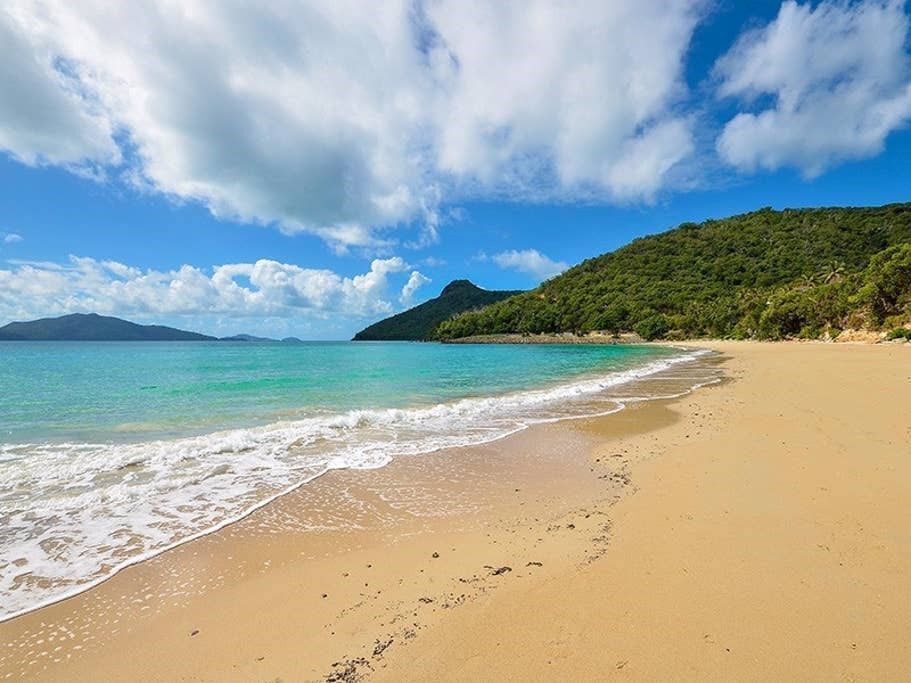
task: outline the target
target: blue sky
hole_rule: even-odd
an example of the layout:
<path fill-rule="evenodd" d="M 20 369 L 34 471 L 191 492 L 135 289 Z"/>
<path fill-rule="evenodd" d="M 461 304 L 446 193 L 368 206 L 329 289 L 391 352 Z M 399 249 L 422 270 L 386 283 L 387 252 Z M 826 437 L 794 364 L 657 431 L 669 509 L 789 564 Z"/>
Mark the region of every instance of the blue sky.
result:
<path fill-rule="evenodd" d="M 220 334 L 247 333 L 345 339 L 365 324 L 437 294 L 449 280 L 466 277 L 487 288 L 529 288 L 568 265 L 685 221 L 725 216 L 765 206 L 870 205 L 907 200 L 911 107 L 907 6 L 902 2 L 807 3 L 657 2 L 578 3 L 571 12 L 546 4 L 440 2 L 387 4 L 381 17 L 364 17 L 358 5 L 276 2 L 268 15 L 210 8 L 181 15 L 154 2 L 138 2 L 111 12 L 90 1 L 39 13 L 31 2 L 14 2 L 0 17 L 7 67 L 0 80 L 0 187 L 0 321 L 91 310 Z M 124 36 L 101 49 L 92 38 L 114 31 Z M 153 47 L 151 60 L 138 53 L 138 43 Z"/>

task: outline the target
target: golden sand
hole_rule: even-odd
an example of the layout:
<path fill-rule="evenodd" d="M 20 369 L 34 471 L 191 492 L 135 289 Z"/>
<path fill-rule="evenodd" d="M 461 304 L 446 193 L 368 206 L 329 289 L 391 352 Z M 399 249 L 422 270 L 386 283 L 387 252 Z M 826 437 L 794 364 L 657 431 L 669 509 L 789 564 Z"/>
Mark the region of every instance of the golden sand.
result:
<path fill-rule="evenodd" d="M 730 380 L 674 401 L 652 401 L 604 418 L 540 426 L 494 444 L 398 461 L 379 471 L 333 473 L 226 529 L 130 569 L 80 596 L 0 625 L 0 676 L 58 680 L 354 680 L 363 674 L 377 680 L 602 680 L 610 675 L 655 680 L 903 680 L 911 667 L 911 362 L 911 346 L 714 343 Z"/>

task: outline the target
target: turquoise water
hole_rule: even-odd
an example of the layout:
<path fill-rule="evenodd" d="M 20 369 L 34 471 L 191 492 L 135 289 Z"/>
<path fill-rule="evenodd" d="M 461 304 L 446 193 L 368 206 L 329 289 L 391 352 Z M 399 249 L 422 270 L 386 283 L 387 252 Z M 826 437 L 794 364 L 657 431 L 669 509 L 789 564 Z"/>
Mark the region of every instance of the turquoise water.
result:
<path fill-rule="evenodd" d="M 7 442 L 94 440 L 125 441 L 173 437 L 360 408 L 410 407 L 531 388 L 597 370 L 622 369 L 661 354 L 663 350 L 628 346 L 484 346 L 395 343 L 314 342 L 305 344 L 88 342 L 0 343 L 0 440 Z"/>
<path fill-rule="evenodd" d="M 705 382 L 709 375 L 693 366 L 699 352 L 640 346 L 445 345 L 397 343 L 46 343 L 0 342 L 0 620 L 82 590 L 128 565 L 235 521 L 266 503 L 334 468 L 379 468 L 394 458 L 496 440 L 538 422 L 617 411 L 630 401 L 648 397 L 676 371 L 676 392 Z"/>

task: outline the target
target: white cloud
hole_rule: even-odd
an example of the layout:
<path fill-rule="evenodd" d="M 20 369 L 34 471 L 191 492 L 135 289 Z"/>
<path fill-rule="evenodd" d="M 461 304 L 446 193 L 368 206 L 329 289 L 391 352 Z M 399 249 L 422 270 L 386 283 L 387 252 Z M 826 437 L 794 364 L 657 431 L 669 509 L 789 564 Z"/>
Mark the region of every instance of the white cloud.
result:
<path fill-rule="evenodd" d="M 446 260 L 433 256 L 427 256 L 419 261 L 418 263 L 427 267 L 432 268 L 442 267 L 442 266 L 446 265 Z"/>
<path fill-rule="evenodd" d="M 44 46 L 34 44 L 27 28 L 18 24 L 8 13 L 8 8 L 0 9 L 0 43 L 3 47 L 3 56 L 0 64 L 0 150 L 6 150 L 16 159 L 28 165 L 55 164 L 78 170 L 98 164 L 118 164 L 121 158 L 119 150 L 113 139 L 113 126 L 106 114 L 81 90 L 77 79 L 66 76 L 64 70 L 54 68 L 55 55 Z"/>
<path fill-rule="evenodd" d="M 459 178 L 470 178 L 489 188 L 506 178 L 506 189 L 524 195 L 545 192 L 566 196 L 588 189 L 601 198 L 650 198 L 666 182 L 666 172 L 688 152 L 691 143 L 688 122 L 675 116 L 672 107 L 685 90 L 681 66 L 702 3 L 637 1 L 555 3 L 546 1 L 465 2 L 461 0 L 444 0 L 428 4 L 426 13 L 439 38 L 428 56 L 432 69 L 446 96 L 436 100 L 439 129 L 439 165 Z M 643 140 L 652 150 L 645 184 L 621 179 L 631 145 Z M 673 137 L 660 134 L 670 124 L 680 133 Z"/>
<path fill-rule="evenodd" d="M 25 239 L 22 236 L 16 233 L 2 233 L 2 240 L 4 244 L 8 244 L 19 243 Z"/>
<path fill-rule="evenodd" d="M 540 280 L 545 280 L 558 274 L 568 268 L 568 263 L 553 260 L 534 249 L 510 250 L 493 255 L 489 258 L 503 269 L 512 269 L 529 274 Z M 482 255 L 482 260 L 487 258 Z"/>
<path fill-rule="evenodd" d="M 400 257 L 373 260 L 368 272 L 351 277 L 344 277 L 330 270 L 311 269 L 264 259 L 251 263 L 221 265 L 205 270 L 189 265 L 170 271 L 142 270 L 116 262 L 72 256 L 66 264 L 39 262 L 11 262 L 12 268 L 0 270 L 0 319 L 22 319 L 81 311 L 117 315 L 156 316 L 219 316 L 242 318 L 333 317 L 337 316 L 360 317 L 391 313 L 394 307 L 389 298 L 390 276 L 408 271 L 408 264 Z M 415 290 L 424 276 L 414 270 L 407 283 Z"/>
<path fill-rule="evenodd" d="M 384 229 L 417 219 L 424 227 L 411 246 L 422 247 L 437 240 L 442 206 L 464 197 L 510 196 L 531 199 L 649 200 L 672 180 L 673 169 L 692 149 L 690 120 L 675 111 L 686 91 L 681 65 L 704 0 L 594 0 L 559 5 L 545 0 L 486 2 L 393 0 L 368 6 L 354 0 L 331 2 L 279 0 L 265 4 L 212 3 L 142 0 L 116 4 L 99 0 L 10 0 L 0 13 L 5 62 L 0 68 L 0 147 L 26 163 L 47 163 L 117 172 L 147 190 L 202 203 L 218 216 L 276 225 L 286 232 L 309 231 L 338 247 L 387 245 L 394 240 Z"/>
<path fill-rule="evenodd" d="M 808 178 L 843 160 L 871 157 L 882 150 L 886 136 L 911 118 L 911 77 L 906 46 L 909 25 L 902 0 L 870 1 L 856 3 L 822 2 L 815 7 L 784 2 L 776 19 L 767 26 L 745 33 L 714 69 L 720 80 L 719 94 L 751 101 L 771 94 L 774 104 L 755 113 L 740 113 L 728 122 L 717 142 L 718 153 L 727 162 L 743 170 L 774 169 L 787 165 L 799 167 Z"/>
<path fill-rule="evenodd" d="M 400 301 L 403 305 L 409 305 L 413 302 L 416 291 L 422 286 L 431 282 L 431 279 L 425 276 L 418 271 L 413 271 L 408 280 L 401 290 Z"/>

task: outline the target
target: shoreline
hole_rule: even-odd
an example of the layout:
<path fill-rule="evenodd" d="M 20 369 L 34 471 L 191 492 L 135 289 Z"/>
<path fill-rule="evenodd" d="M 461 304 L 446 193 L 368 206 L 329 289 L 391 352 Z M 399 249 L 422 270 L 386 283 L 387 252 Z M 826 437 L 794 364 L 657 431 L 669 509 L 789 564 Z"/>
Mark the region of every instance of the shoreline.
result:
<path fill-rule="evenodd" d="M 313 485 L 320 486 L 326 478 L 358 478 L 364 486 L 364 478 L 391 466 L 387 464 L 382 468 L 370 468 L 365 470 L 331 469 L 300 483 L 255 505 L 251 509 L 215 528 L 203 531 L 148 555 L 131 558 L 107 576 L 75 589 L 69 594 L 60 596 L 0 621 L 0 642 L 12 635 L 22 641 L 24 632 L 28 643 L 28 632 L 35 632 L 35 624 L 39 622 L 42 628 L 37 630 L 38 636 L 42 634 L 46 618 L 58 620 L 57 616 L 45 617 L 49 615 L 77 613 L 86 610 L 82 603 L 91 603 L 96 595 L 120 591 L 120 584 L 126 584 L 130 592 L 136 592 L 134 574 L 144 574 L 149 567 L 157 567 L 151 572 L 162 571 L 157 565 L 169 566 L 164 572 L 173 573 L 175 569 L 169 565 L 184 563 L 186 554 L 195 554 L 192 549 L 201 543 L 219 544 L 223 537 L 232 537 L 239 528 L 238 536 L 247 536 L 258 533 L 245 528 L 245 523 L 251 520 L 247 526 L 254 526 L 257 515 L 268 513 L 268 508 L 284 506 L 289 498 L 291 508 L 297 504 L 293 502 L 296 493 L 305 498 L 311 491 L 300 491 Z M 590 414 L 574 415 L 528 423 L 516 430 L 493 439 L 469 445 L 443 449 L 414 456 L 399 456 L 403 463 L 415 459 L 427 459 L 426 467 L 434 467 L 433 460 L 439 454 L 448 459 L 465 451 L 472 452 L 497 451 L 499 441 L 514 441 L 520 444 L 533 436 L 522 437 L 527 432 L 541 433 L 553 429 L 570 429 L 565 423 L 583 423 L 608 417 L 637 405 L 643 399 L 636 399 L 632 402 L 618 403 L 610 410 Z M 698 382 L 692 385 L 690 380 L 685 380 L 671 397 L 661 396 L 644 402 L 673 400 L 703 386 L 707 382 Z M 672 361 L 668 367 L 650 371 L 645 374 L 620 383 L 623 386 L 638 386 L 638 382 L 676 367 L 680 361 Z M 0 658 L 0 678 L 9 673 L 5 656 Z M 45 672 L 49 663 L 61 664 L 52 657 L 50 662 L 37 662 Z M 689 358 L 683 361 L 685 366 L 692 366 L 697 359 Z M 322 533 L 308 528 L 307 535 Z M 41 637 L 31 637 L 31 642 L 43 641 Z M 515 454 L 519 446 L 508 446 Z M 719 381 L 710 376 L 707 383 Z M 709 360 L 710 356 L 700 356 L 700 360 Z M 109 587 L 113 583 L 117 589 Z"/>
<path fill-rule="evenodd" d="M 241 521 L 265 507 L 335 471 L 352 469 L 348 466 L 328 468 L 273 493 L 237 513 L 230 516 L 215 526 L 192 533 L 165 546 L 128 558 L 113 568 L 106 574 L 21 610 L 5 615 L 0 615 L 0 625 L 55 605 L 98 587 L 126 569 L 154 559 L 184 545 L 217 533 Z M 514 428 L 501 434 L 457 446 L 442 447 L 420 452 L 417 456 L 431 456 L 438 452 L 481 447 L 512 437 L 536 425 L 563 421 L 594 419 L 610 415 L 627 408 L 627 402 L 616 401 L 611 408 L 601 411 L 544 419 L 537 418 L 523 421 Z M 686 357 L 653 361 L 626 371 L 619 371 L 620 375 L 632 374 L 618 382 L 618 386 L 635 385 L 644 379 L 668 371 L 680 363 L 691 364 L 698 358 L 688 355 Z M 716 380 L 712 379 L 707 382 L 698 382 L 691 386 L 682 387 L 682 392 L 668 397 L 662 396 L 656 398 L 677 398 Z M 503 396 L 519 395 L 528 392 L 548 391 L 554 388 L 545 386 L 510 393 Z M 699 349 L 674 346 L 682 352 L 698 351 Z M 388 462 L 384 465 L 362 468 L 368 471 L 388 466 Z M 612 378 L 618 372 L 613 372 L 597 380 Z M 573 382 L 587 382 L 584 378 L 574 378 Z M 666 367 L 652 367 L 666 362 Z M 569 386 L 562 383 L 556 386 Z"/>
<path fill-rule="evenodd" d="M 444 340 L 439 343 L 445 344 L 500 344 L 504 345 L 523 344 L 557 345 L 561 344 L 574 345 L 617 345 L 626 344 L 672 346 L 693 346 L 705 348 L 715 348 L 711 345 L 748 344 L 890 344 L 899 345 L 911 343 L 908 339 L 887 339 L 887 332 L 870 330 L 844 330 L 837 337 L 830 339 L 809 339 L 791 338 L 779 340 L 694 338 L 645 340 L 636 333 L 628 332 L 615 335 L 602 332 L 595 332 L 584 335 L 577 335 L 570 333 L 537 333 L 531 334 L 509 333 L 471 336 Z"/>
<path fill-rule="evenodd" d="M 513 677 L 544 671 L 585 680 L 612 675 L 698 678 L 854 671 L 826 639 L 834 605 L 785 616 L 807 596 L 793 594 L 787 608 L 778 601 L 757 614 L 741 588 L 726 587 L 727 608 L 718 613 L 717 594 L 704 592 L 706 576 L 720 586 L 742 573 L 738 552 L 764 570 L 793 540 L 775 518 L 750 489 L 781 478 L 793 464 L 778 442 L 800 449 L 801 465 L 839 494 L 842 515 L 862 514 L 874 540 L 886 538 L 886 562 L 900 574 L 911 567 L 904 510 L 898 504 L 909 467 L 896 450 L 911 433 L 900 405 L 907 405 L 906 349 L 899 346 L 724 344 L 709 341 L 705 346 L 718 350 L 728 380 L 673 400 L 655 399 L 605 417 L 540 425 L 493 444 L 398 461 L 378 471 L 335 471 L 228 528 L 128 569 L 84 594 L 0 625 L 6 652 L 0 659 L 0 676 L 39 675 L 56 679 L 190 677 L 206 680 L 273 678 L 347 681 L 368 673 L 378 679 Z M 911 666 L 911 655 L 896 634 L 911 626 L 906 612 L 879 606 L 891 615 L 884 623 L 876 612 L 851 625 L 861 646 L 849 654 L 883 676 Z M 802 664 L 772 624 L 796 621 L 801 644 L 819 630 L 818 643 L 804 658 L 816 668 L 782 670 L 774 661 L 755 657 L 749 645 L 778 643 L 780 661 Z M 873 589 L 897 594 L 893 574 L 859 567 L 848 583 L 810 561 L 809 570 L 822 569 L 841 599 L 866 596 Z M 705 604 L 711 604 L 735 645 L 732 665 L 682 627 L 706 621 Z M 722 496 L 731 516 L 750 502 L 759 508 L 736 519 L 700 520 L 721 511 L 698 507 L 701 495 L 707 505 Z M 863 469 L 845 455 L 861 443 L 873 443 L 882 457 Z M 807 495 L 822 495 L 813 487 L 798 499 L 797 532 L 806 533 Z M 794 590 L 786 575 L 769 571 L 763 586 Z M 870 646 L 869 633 L 877 627 L 891 654 Z M 333 522 L 322 532 L 303 531 L 320 514 Z M 743 490 L 742 469 L 764 474 Z M 685 574 L 661 564 L 685 555 Z M 761 524 L 762 537 L 731 535 L 727 529 L 755 530 Z M 871 508 L 863 490 L 886 491 Z M 834 526 L 823 545 L 841 550 Z M 754 558 L 756 541 L 777 551 Z M 691 521 L 674 509 L 683 499 L 690 510 Z M 865 562 L 876 564 L 877 551 L 864 550 Z M 674 656 L 655 658 L 658 642 Z M 888 397 L 868 407 L 864 396 Z M 717 642 L 720 626 L 713 622 L 710 640 Z M 860 438 L 852 433 L 854 420 L 864 428 Z M 608 643 L 591 641 L 602 632 Z"/>
<path fill-rule="evenodd" d="M 911 567 L 911 516 L 905 503 L 911 493 L 911 419 L 905 409 L 911 399 L 910 347 L 906 345 L 854 345 L 731 343 L 705 343 L 724 354 L 727 383 L 690 395 L 671 406 L 681 420 L 631 441 L 649 454 L 632 462 L 629 473 L 637 491 L 612 508 L 613 534 L 607 556 L 595 564 L 514 593 L 498 595 L 457 615 L 425 637 L 420 647 L 392 652 L 378 680 L 458 680 L 536 677 L 569 680 L 637 679 L 644 680 L 902 680 L 911 666 L 911 648 L 905 636 L 911 626 L 911 600 L 905 586 Z M 595 453 L 611 451 L 606 441 Z"/>
<path fill-rule="evenodd" d="M 438 455 L 406 457 L 373 471 L 335 470 L 324 474 L 313 486 L 298 489 L 231 525 L 164 553 L 130 566 L 92 588 L 0 624 L 0 640 L 14 649 L 41 652 L 36 648 L 61 641 L 59 633 L 82 616 L 72 659 L 46 657 L 32 668 L 20 659 L 0 655 L 0 679 L 8 674 L 78 681 L 93 676 L 142 680 L 186 675 L 186 671 L 159 660 L 156 654 L 163 639 L 180 648 L 186 639 L 215 631 L 223 624 L 205 616 L 226 606 L 238 592 L 254 595 L 255 610 L 248 605 L 245 614 L 252 622 L 275 613 L 269 586 L 275 581 L 288 586 L 288 575 L 321 576 L 320 583 L 300 606 L 312 610 L 344 588 L 348 604 L 341 611 L 362 609 L 375 595 L 337 582 L 358 572 L 384 586 L 377 595 L 401 585 L 405 567 L 425 563 L 417 572 L 428 579 L 410 600 L 437 613 L 437 603 L 445 610 L 465 605 L 469 583 L 474 599 L 497 586 L 481 585 L 484 580 L 505 575 L 552 566 L 558 559 L 540 551 L 519 564 L 491 548 L 499 543 L 507 546 L 526 505 L 544 506 L 551 522 L 598 498 L 606 505 L 614 502 L 627 484 L 621 476 L 599 480 L 589 477 L 587 458 L 578 459 L 567 471 L 566 462 L 543 450 L 563 445 L 586 452 L 595 442 L 585 435 L 589 424 L 612 416 L 536 425 L 500 441 L 510 441 L 509 463 L 490 462 L 499 450 L 498 442 L 448 451 Z M 289 531 L 288 519 L 342 497 L 346 491 L 357 490 L 358 503 L 339 515 L 351 522 L 360 505 L 404 480 L 411 486 L 423 470 L 426 490 L 453 495 L 446 511 L 412 510 L 400 515 L 380 504 L 363 519 L 316 532 L 308 525 Z M 365 665 L 359 656 L 339 657 L 340 652 L 332 657 L 318 657 L 291 677 L 316 680 Z M 471 487 L 466 502 L 460 501 L 463 487 L 436 489 L 442 457 L 448 461 L 443 472 L 454 478 L 466 452 L 473 456 Z M 371 624 L 357 623 L 354 640 L 368 655 L 375 642 L 376 609 Z M 526 458 L 529 451 L 542 458 L 505 486 L 498 478 Z M 210 671 L 208 657 L 196 662 L 195 675 L 207 680 L 236 676 L 220 666 Z M 150 592 L 167 603 L 155 612 L 141 598 Z M 166 586 L 176 577 L 191 589 L 168 595 Z M 631 411 L 650 412 L 651 404 L 667 403 L 674 399 L 659 399 L 630 407 Z M 391 551 L 405 559 L 384 567 L 378 558 Z M 184 621 L 189 613 L 193 626 L 174 633 L 172 620 Z M 89 646 L 102 640 L 119 642 L 116 649 L 109 646 L 90 651 Z M 242 570 L 220 582 L 211 580 L 225 577 L 240 557 Z M 202 564 L 202 573 L 186 572 L 187 564 Z M 487 527 L 493 523 L 498 537 L 490 542 Z M 236 680 L 253 675 L 256 667 L 248 667 Z M 482 494 L 477 489 L 484 484 L 495 489 Z M 410 637 L 407 629 L 399 634 L 400 641 Z M 126 633 L 120 628 L 124 621 L 131 623 Z M 488 556 L 503 557 L 485 565 Z M 517 500 L 498 500 L 512 493 Z M 566 479 L 554 488 L 558 475 Z M 440 582 L 450 590 L 438 592 Z M 250 656 L 255 665 L 264 659 Z M 439 498 L 430 504 L 438 509 Z"/>
<path fill-rule="evenodd" d="M 604 333 L 594 333 L 589 335 L 581 336 L 568 333 L 548 333 L 534 334 L 504 333 L 503 334 L 477 335 L 444 340 L 440 343 L 457 345 L 462 344 L 535 344 L 551 345 L 556 344 L 584 344 L 607 345 L 630 344 L 644 344 L 648 343 L 638 335 L 634 333 L 624 333 L 616 335 Z"/>

